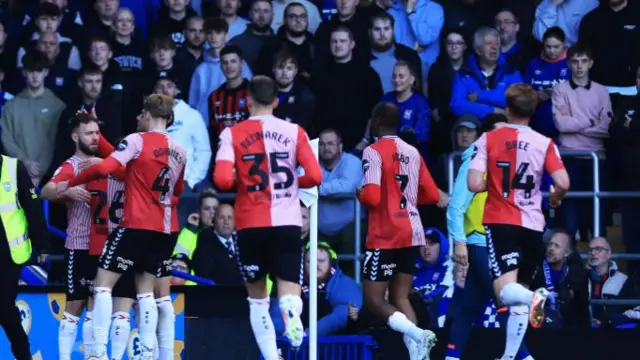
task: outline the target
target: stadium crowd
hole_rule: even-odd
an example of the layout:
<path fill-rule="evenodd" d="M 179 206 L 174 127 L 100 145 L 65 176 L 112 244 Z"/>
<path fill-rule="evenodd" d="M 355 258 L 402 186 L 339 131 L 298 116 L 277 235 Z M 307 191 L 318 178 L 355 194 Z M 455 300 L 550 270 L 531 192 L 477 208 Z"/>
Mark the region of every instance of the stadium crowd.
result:
<path fill-rule="evenodd" d="M 512 84 L 527 83 L 539 93 L 540 101 L 530 127 L 556 141 L 563 155 L 573 191 L 592 191 L 597 177 L 600 190 L 640 191 L 640 77 L 640 2 L 633 0 L 344 0 L 331 1 L 287 0 L 0 0 L 0 95 L 2 152 L 23 161 L 35 186 L 45 186 L 60 164 L 75 153 L 68 120 L 81 110 L 96 111 L 102 135 L 113 145 L 135 130 L 143 98 L 155 92 L 175 98 L 174 120 L 167 133 L 188 151 L 184 179 L 186 188 L 179 205 L 182 227 L 172 267 L 229 286 L 243 283 L 234 258 L 235 218 L 233 204 L 212 186 L 212 170 L 221 131 L 248 118 L 248 81 L 255 75 L 273 76 L 279 89 L 276 116 L 303 127 L 317 143 L 324 180 L 318 189 L 318 233 L 319 335 L 366 331 L 371 326 L 384 326 L 362 308 L 362 292 L 354 278 L 352 260 L 338 260 L 338 254 L 353 254 L 355 243 L 366 240 L 366 209 L 356 215 L 355 191 L 362 184 L 362 151 L 372 143 L 370 113 L 378 102 L 393 102 L 400 110 L 399 136 L 419 149 L 442 194 L 440 203 L 420 209 L 427 242 L 416 265 L 412 303 L 424 328 L 444 326 L 449 314 L 469 313 L 454 294 L 483 289 L 465 289 L 465 279 L 478 275 L 467 271 L 460 247 L 483 246 L 483 229 L 474 227 L 473 194 L 465 198 L 466 184 L 450 187 L 472 153 L 474 141 L 496 123 L 505 122 L 506 90 Z M 640 261 L 615 262 L 612 252 L 640 253 L 640 228 L 633 223 L 640 210 L 640 201 L 633 198 L 603 200 L 596 232 L 591 198 L 567 198 L 559 209 L 545 207 L 547 255 L 533 283 L 552 291 L 545 327 L 631 326 L 640 325 L 640 308 L 590 305 L 589 298 L 640 298 L 637 281 Z M 497 327 L 500 313 L 490 300 L 476 320 L 477 326 Z M 51 221 L 59 228 L 66 228 L 65 209 L 53 204 Z M 308 309 L 308 253 L 303 287 L 304 315 Z M 302 206 L 304 242 L 309 236 L 308 208 Z M 355 222 L 361 222 L 361 238 L 356 238 Z M 580 250 L 589 254 L 586 265 L 579 256 Z M 274 315 L 280 312 L 277 301 L 271 301 Z M 173 278 L 173 285 L 185 284 L 183 279 Z M 61 242 L 52 244 L 62 254 Z M 550 180 L 542 188 L 548 192 Z"/>

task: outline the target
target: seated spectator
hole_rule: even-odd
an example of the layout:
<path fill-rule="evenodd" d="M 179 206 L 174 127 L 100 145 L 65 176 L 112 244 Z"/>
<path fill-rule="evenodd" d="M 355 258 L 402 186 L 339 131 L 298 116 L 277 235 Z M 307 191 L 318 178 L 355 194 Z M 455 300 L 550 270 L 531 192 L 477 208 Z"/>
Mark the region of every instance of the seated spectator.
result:
<path fill-rule="evenodd" d="M 340 253 L 353 253 L 355 245 L 355 221 L 360 221 L 360 216 L 356 220 L 355 209 L 355 193 L 362 181 L 362 161 L 352 154 L 343 152 L 342 138 L 338 132 L 330 128 L 321 132 L 319 136 L 319 157 L 324 179 L 318 189 L 318 237 L 329 244 Z"/>
<path fill-rule="evenodd" d="M 88 38 L 99 37 L 107 38 L 112 32 L 116 14 L 120 6 L 120 0 L 97 0 L 93 2 L 93 8 L 86 11 L 86 20 L 84 23 L 83 29 Z"/>
<path fill-rule="evenodd" d="M 427 100 L 420 90 L 418 78 L 420 74 L 406 62 L 399 59 L 393 68 L 391 83 L 393 91 L 387 93 L 382 97 L 381 102 L 391 102 L 398 106 L 401 116 L 398 132 L 407 127 L 412 129 L 416 135 L 417 147 L 424 159 L 428 159 L 428 151 L 430 123 L 430 110 Z"/>
<path fill-rule="evenodd" d="M 271 0 L 256 0 L 251 3 L 251 7 L 249 15 L 251 22 L 243 33 L 234 37 L 229 40 L 229 44 L 238 46 L 243 51 L 243 57 L 251 69 L 255 71 L 259 60 L 259 56 L 263 47 L 267 46 L 271 43 L 277 41 L 271 28 L 271 24 L 273 17 L 273 9 Z"/>
<path fill-rule="evenodd" d="M 74 3 L 74 1 L 62 0 L 40 0 L 39 3 L 48 3 L 55 4 L 60 9 L 58 22 L 59 26 L 53 27 L 52 31 L 57 32 L 63 37 L 67 38 L 82 51 L 82 44 L 85 39 L 83 31 L 83 25 L 82 16 L 78 8 L 77 4 L 69 4 L 69 2 Z M 23 44 L 33 39 L 34 33 L 38 32 L 37 16 L 32 18 L 27 15 L 24 20 L 25 26 L 22 32 L 23 38 L 19 39 Z M 35 13 L 37 14 L 38 10 L 42 5 L 36 6 Z M 48 4 L 47 8 L 52 8 Z M 35 1 L 30 2 L 35 4 Z"/>
<path fill-rule="evenodd" d="M 238 265 L 235 254 L 235 244 L 236 240 L 234 207 L 229 204 L 221 204 L 215 212 L 213 227 L 204 229 L 198 234 L 197 244 L 193 252 L 192 261 L 192 268 L 195 275 L 212 280 L 218 285 L 237 286 L 243 286 L 243 280 Z"/>
<path fill-rule="evenodd" d="M 555 328 L 590 328 L 588 281 L 587 274 L 579 254 L 573 251 L 572 238 L 565 231 L 554 231 L 547 245 L 546 254 L 541 267 L 532 280 L 529 288 L 546 288 L 550 293 L 546 306 L 544 327 Z"/>
<path fill-rule="evenodd" d="M 53 3 L 45 2 L 39 4 L 36 10 L 35 19 L 36 31 L 32 33 L 31 37 L 26 45 L 18 50 L 17 59 L 17 67 L 20 68 L 23 66 L 22 59 L 26 51 L 35 47 L 35 41 L 39 38 L 40 34 L 50 32 L 54 33 L 57 37 L 59 45 L 59 56 L 66 64 L 68 68 L 76 70 L 82 67 L 80 53 L 70 38 L 64 37 L 57 32 L 59 28 L 62 13 L 59 7 Z"/>
<path fill-rule="evenodd" d="M 466 50 L 468 46 L 461 30 L 452 30 L 443 36 L 443 47 L 446 51 L 440 53 L 440 56 L 430 69 L 428 74 L 427 87 L 428 99 L 431 111 L 429 128 L 430 138 L 430 155 L 434 157 L 440 156 L 451 152 L 453 148 L 452 143 L 450 138 L 451 128 L 456 117 L 452 112 L 450 105 L 451 100 L 453 83 L 457 73 L 463 65 Z"/>
<path fill-rule="evenodd" d="M 337 255 L 327 243 L 319 242 L 317 256 L 318 297 L 317 308 L 317 332 L 318 336 L 336 335 L 346 329 L 349 316 L 349 304 L 355 305 L 358 309 L 362 307 L 362 290 L 354 280 L 342 272 L 338 265 Z M 301 318 L 308 334 L 309 305 L 310 289 L 309 291 L 310 261 L 309 243 L 307 244 L 305 254 L 304 278 L 302 288 L 303 311 Z M 270 313 L 274 323 L 275 333 L 279 335 L 284 333 L 285 327 L 282 317 L 278 298 L 273 298 L 270 305 Z"/>
<path fill-rule="evenodd" d="M 430 327 L 440 327 L 444 326 L 450 295 L 442 302 L 444 294 L 450 287 L 452 292 L 454 283 L 453 274 L 454 263 L 451 259 L 451 243 L 443 233 L 434 228 L 425 228 L 426 244 L 420 248 L 420 257 L 416 265 L 416 271 L 414 276 L 413 285 L 414 290 L 419 294 L 426 303 Z"/>
<path fill-rule="evenodd" d="M 636 299 L 640 297 L 640 293 L 637 287 L 636 281 L 619 270 L 615 261 L 611 260 L 611 246 L 608 240 L 602 237 L 593 238 L 589 243 L 588 257 L 589 295 L 589 299 Z M 603 305 L 594 305 L 590 307 L 592 325 L 598 327 L 616 327 L 621 325 L 630 323 L 632 320 L 626 311 L 633 307 L 627 306 Z"/>
<path fill-rule="evenodd" d="M 464 151 L 472 145 L 479 136 L 479 130 L 481 123 L 474 115 L 463 115 L 457 119 L 453 126 L 451 135 L 454 143 L 454 150 L 459 151 Z"/>
<path fill-rule="evenodd" d="M 172 261 L 172 270 L 174 270 L 189 274 L 192 272 L 190 264 L 191 264 L 191 260 L 185 254 L 181 253 L 177 253 L 171 257 Z M 190 285 L 196 285 L 192 282 L 179 277 L 173 276 L 171 279 L 171 286 Z"/>
<path fill-rule="evenodd" d="M 148 54 L 146 50 L 146 46 L 140 34 L 136 29 L 135 24 L 135 19 L 132 11 L 127 8 L 120 8 L 117 13 L 114 24 L 114 30 L 111 38 L 111 42 L 114 60 L 118 62 L 123 72 L 130 74 L 134 77 L 139 77 L 142 71 L 148 63 Z"/>
<path fill-rule="evenodd" d="M 191 260 L 198 243 L 198 235 L 201 230 L 213 227 L 214 219 L 216 212 L 219 207 L 220 203 L 213 189 L 205 189 L 201 191 L 199 198 L 199 208 L 197 213 L 190 214 L 187 220 L 187 225 L 183 227 L 179 234 L 176 246 L 174 250 L 174 255 L 180 253 L 184 254 Z"/>
<path fill-rule="evenodd" d="M 473 46 L 475 54 L 471 55 L 458 73 L 454 82 L 450 106 L 455 115 L 460 116 L 467 114 L 475 115 L 479 119 L 483 119 L 491 113 L 503 113 L 506 106 L 505 90 L 512 84 L 522 82 L 521 74 L 500 56 L 500 35 L 494 28 L 482 27 L 476 31 L 473 40 Z"/>
<path fill-rule="evenodd" d="M 554 124 L 559 132 L 558 141 L 560 150 L 572 150 L 590 152 L 595 152 L 599 157 L 600 175 L 600 183 L 601 189 L 607 186 L 607 179 L 605 141 L 609 136 L 608 131 L 612 116 L 612 107 L 608 91 L 604 86 L 591 80 L 590 75 L 590 70 L 594 64 L 592 52 L 586 45 L 579 43 L 568 50 L 567 57 L 571 70 L 571 77 L 569 81 L 560 83 L 553 88 L 552 99 Z M 571 236 L 575 236 L 581 223 L 586 223 L 588 228 L 592 228 L 593 219 L 592 202 L 586 199 L 565 199 L 560 210 L 561 220 L 563 227 Z M 564 160 L 567 171 L 571 179 L 571 189 L 575 191 L 593 191 L 593 160 L 589 158 L 583 158 L 571 157 Z M 601 211 L 600 233 L 605 233 L 604 212 Z"/>
<path fill-rule="evenodd" d="M 539 93 L 540 101 L 530 125 L 533 129 L 542 134 L 553 139 L 557 138 L 558 132 L 553 121 L 552 104 L 551 98 L 554 85 L 566 81 L 571 77 L 571 72 L 567 61 L 565 45 L 566 38 L 563 31 L 558 27 L 552 27 L 547 30 L 543 37 L 543 49 L 541 55 L 533 59 L 529 64 L 524 74 L 523 81 L 528 84 Z"/>
<path fill-rule="evenodd" d="M 299 70 L 299 65 L 298 61 L 290 51 L 288 47 L 283 47 L 279 52 L 274 55 L 273 68 L 273 76 L 278 87 L 278 97 L 279 101 L 278 105 L 274 111 L 274 116 L 297 124 L 303 127 L 309 134 L 312 130 L 312 122 L 315 104 L 315 96 L 308 87 L 306 82 L 297 77 Z"/>
<path fill-rule="evenodd" d="M 207 41 L 210 46 L 204 55 L 204 60 L 201 64 L 197 66 L 192 76 L 188 102 L 190 106 L 198 110 L 207 124 L 209 124 L 211 113 L 209 102 L 210 95 L 226 81 L 225 77 L 221 64 L 220 52 L 224 48 L 228 37 L 229 27 L 228 23 L 220 18 L 211 18 L 205 20 L 204 25 L 205 36 Z M 253 75 L 247 64 L 243 62 L 242 71 L 243 78 L 251 79 Z M 236 0 L 221 0 L 231 2 Z"/>

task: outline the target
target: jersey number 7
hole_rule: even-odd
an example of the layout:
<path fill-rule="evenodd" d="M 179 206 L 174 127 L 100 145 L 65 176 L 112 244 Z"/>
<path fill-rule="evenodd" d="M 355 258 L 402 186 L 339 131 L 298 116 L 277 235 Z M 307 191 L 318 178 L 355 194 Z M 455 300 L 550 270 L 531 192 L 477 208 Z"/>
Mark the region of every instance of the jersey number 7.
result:
<path fill-rule="evenodd" d="M 512 189 L 524 190 L 524 198 L 528 199 L 531 197 L 533 189 L 535 188 L 534 177 L 533 175 L 525 175 L 530 165 L 528 162 L 524 162 L 520 163 L 512 179 L 511 178 L 511 173 L 512 163 L 508 161 L 497 161 L 496 166 L 502 169 L 502 194 L 504 198 L 508 198 L 511 190 Z"/>
<path fill-rule="evenodd" d="M 254 153 L 252 154 L 247 154 L 242 157 L 242 162 L 252 162 L 248 174 L 251 176 L 256 176 L 260 179 L 259 183 L 252 185 L 247 185 L 247 192 L 253 192 L 264 191 L 269 184 L 270 180 L 269 175 L 261 167 L 267 156 L 265 153 Z M 294 175 L 290 167 L 282 166 L 278 163 L 278 159 L 289 159 L 289 153 L 285 152 L 273 152 L 268 154 L 272 174 L 281 173 L 285 175 L 285 181 L 273 184 L 275 190 L 280 190 L 287 189 L 293 185 L 294 181 Z"/>

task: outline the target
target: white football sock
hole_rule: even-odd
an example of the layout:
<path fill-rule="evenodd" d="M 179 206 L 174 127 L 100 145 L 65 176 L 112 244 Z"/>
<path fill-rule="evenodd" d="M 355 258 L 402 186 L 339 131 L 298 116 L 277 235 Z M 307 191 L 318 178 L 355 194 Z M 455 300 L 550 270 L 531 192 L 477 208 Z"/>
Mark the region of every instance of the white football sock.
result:
<path fill-rule="evenodd" d="M 115 312 L 112 317 L 112 322 L 110 338 L 111 342 L 111 360 L 121 360 L 128 346 L 129 337 L 131 329 L 130 324 L 130 314 L 126 312 Z"/>
<path fill-rule="evenodd" d="M 82 334 L 84 350 L 85 358 L 88 358 L 94 345 L 93 328 L 92 311 L 87 311 L 86 313 L 84 322 L 82 330 Z"/>
<path fill-rule="evenodd" d="M 139 335 L 143 358 L 148 357 L 153 355 L 154 343 L 156 340 L 156 330 L 158 322 L 158 310 L 152 293 L 141 293 L 137 295 L 137 299 L 140 317 L 140 322 L 138 323 Z"/>
<path fill-rule="evenodd" d="M 158 309 L 159 316 L 158 317 L 157 337 L 159 352 L 159 360 L 174 360 L 175 323 L 175 314 L 170 295 L 162 298 L 155 299 Z"/>
<path fill-rule="evenodd" d="M 261 352 L 261 353 L 265 360 L 279 360 L 278 349 L 277 349 L 275 329 L 269 313 L 269 306 L 270 302 L 269 298 L 261 299 L 257 299 L 247 298 L 250 306 L 250 321 L 254 336 Z"/>
<path fill-rule="evenodd" d="M 532 302 L 533 296 L 533 292 L 526 288 L 520 284 L 513 282 L 515 283 L 510 283 L 504 286 L 500 293 L 500 297 L 503 304 L 507 306 L 511 305 L 515 305 L 524 304 L 530 306 Z"/>
<path fill-rule="evenodd" d="M 515 358 L 526 332 L 529 322 L 529 306 L 525 305 L 513 305 L 509 307 L 509 317 L 507 321 L 506 338 L 506 343 L 504 353 L 502 360 L 510 360 Z"/>
<path fill-rule="evenodd" d="M 79 321 L 79 317 L 73 315 L 65 312 L 60 322 L 59 327 L 58 341 L 59 345 L 59 360 L 70 360 L 72 351 L 76 341 Z"/>
<path fill-rule="evenodd" d="M 93 326 L 94 346 L 91 353 L 99 357 L 106 353 L 106 347 L 108 340 L 110 326 L 113 307 L 111 289 L 104 287 L 95 287 L 94 292 Z"/>
<path fill-rule="evenodd" d="M 423 334 L 423 330 L 418 327 L 407 318 L 403 313 L 396 311 L 389 317 L 388 322 L 389 327 L 393 330 L 409 336 L 413 341 L 418 342 L 422 339 Z"/>

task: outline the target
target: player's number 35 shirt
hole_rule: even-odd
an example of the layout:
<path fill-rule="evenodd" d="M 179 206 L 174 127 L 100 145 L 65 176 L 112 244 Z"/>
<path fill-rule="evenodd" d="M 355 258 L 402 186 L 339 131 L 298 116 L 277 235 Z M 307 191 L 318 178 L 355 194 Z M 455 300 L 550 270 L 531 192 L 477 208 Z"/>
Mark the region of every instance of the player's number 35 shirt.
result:
<path fill-rule="evenodd" d="M 558 149 L 552 140 L 536 132 L 528 127 L 511 124 L 484 134 L 475 142 L 475 152 L 469 168 L 487 173 L 487 185 L 488 195 L 485 207 L 483 224 L 504 224 L 520 226 L 537 231 L 544 231 L 545 222 L 541 207 L 542 194 L 540 190 L 541 180 L 545 170 L 550 174 L 564 168 Z"/>

